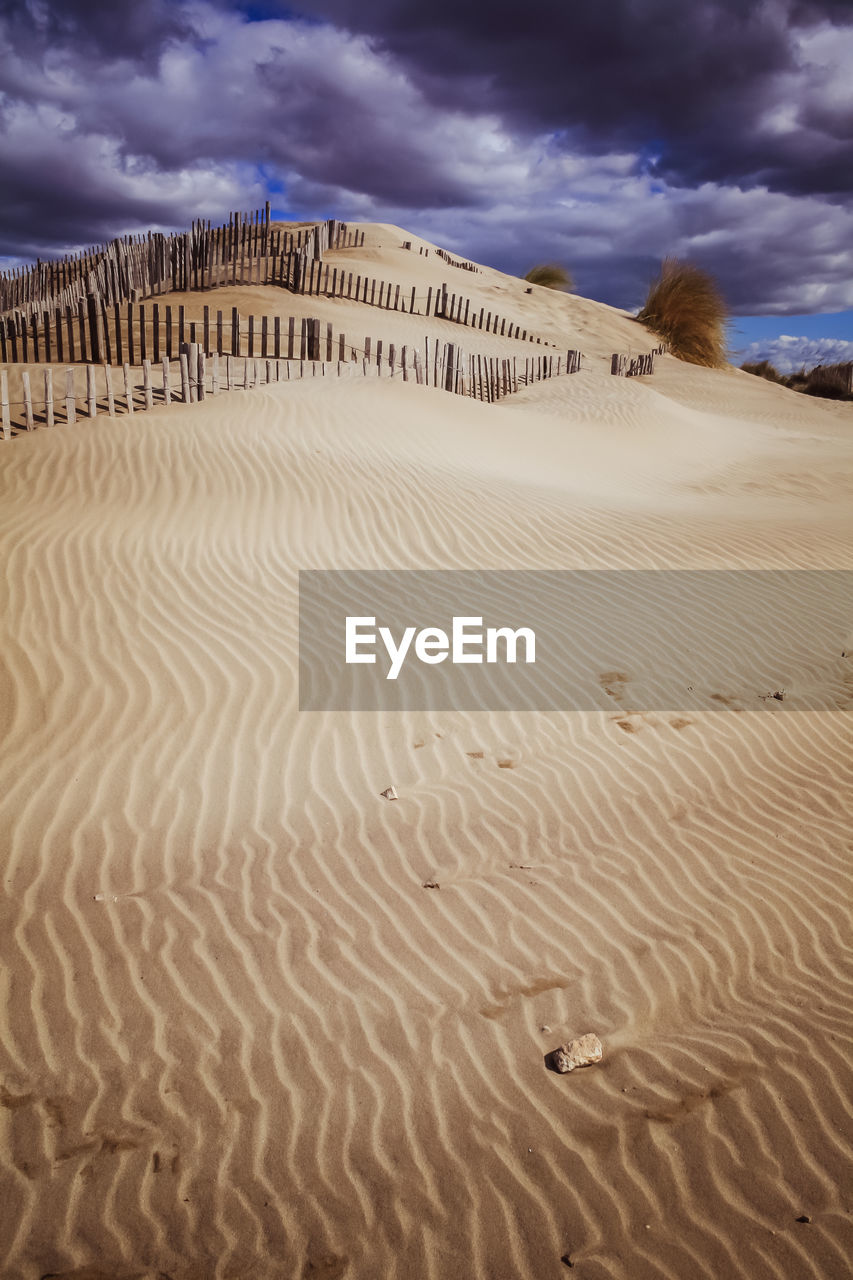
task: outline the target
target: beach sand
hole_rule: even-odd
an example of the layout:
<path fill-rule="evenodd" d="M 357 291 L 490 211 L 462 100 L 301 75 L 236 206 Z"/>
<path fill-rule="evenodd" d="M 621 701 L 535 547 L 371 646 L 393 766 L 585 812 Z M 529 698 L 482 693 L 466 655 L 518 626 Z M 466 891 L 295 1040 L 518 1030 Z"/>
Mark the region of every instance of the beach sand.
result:
<path fill-rule="evenodd" d="M 631 714 L 630 682 L 615 687 L 612 713 L 300 713 L 297 708 L 296 571 L 309 568 L 851 568 L 852 406 L 812 400 L 734 370 L 699 370 L 664 356 L 650 379 L 610 378 L 610 352 L 649 350 L 653 340 L 621 311 L 484 271 L 459 273 L 395 228 L 369 226 L 366 249 L 336 255 L 406 284 L 447 282 L 587 358 L 583 372 L 530 387 L 495 406 L 379 378 L 305 380 L 136 415 L 39 430 L 0 445 L 0 543 L 6 590 L 0 630 L 0 817 L 4 1034 L 0 1070 L 0 1272 L 5 1280 L 271 1279 L 556 1280 L 570 1269 L 584 1280 L 827 1280 L 847 1275 L 853 1250 L 849 930 L 853 804 L 850 710 Z M 331 318 L 353 338 L 455 340 L 456 325 L 262 289 L 219 290 L 213 305 Z M 544 1054 L 587 1030 L 602 1037 L 603 1062 L 563 1077 L 546 1070 Z M 465 350 L 529 354 L 518 342 L 462 333 Z"/>

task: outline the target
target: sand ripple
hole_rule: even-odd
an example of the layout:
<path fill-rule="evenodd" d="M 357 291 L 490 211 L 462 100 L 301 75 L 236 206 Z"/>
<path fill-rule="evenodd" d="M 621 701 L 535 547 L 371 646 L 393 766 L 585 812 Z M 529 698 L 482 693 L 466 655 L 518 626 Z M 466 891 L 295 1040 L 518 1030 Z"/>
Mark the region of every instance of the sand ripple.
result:
<path fill-rule="evenodd" d="M 295 385 L 18 440 L 0 458 L 0 529 L 7 587 L 0 655 L 0 829 L 5 857 L 2 936 L 6 1022 L 1 1075 L 4 1276 L 215 1277 L 559 1277 L 568 1254 L 584 1278 L 841 1277 L 850 1261 L 851 766 L 849 712 L 632 715 L 628 693 L 607 714 L 299 714 L 296 708 L 296 570 L 317 567 L 850 567 L 848 529 L 828 461 L 841 446 L 826 415 L 813 428 L 831 443 L 810 460 L 824 484 L 796 495 L 782 520 L 773 482 L 808 445 L 774 438 L 746 405 L 691 407 L 683 395 L 590 373 L 532 390 L 495 409 L 392 384 Z M 565 1078 L 546 1072 L 542 1056 L 564 1037 L 593 1029 L 606 1043 L 602 1067 Z M 392 782 L 399 802 L 378 796 Z"/>

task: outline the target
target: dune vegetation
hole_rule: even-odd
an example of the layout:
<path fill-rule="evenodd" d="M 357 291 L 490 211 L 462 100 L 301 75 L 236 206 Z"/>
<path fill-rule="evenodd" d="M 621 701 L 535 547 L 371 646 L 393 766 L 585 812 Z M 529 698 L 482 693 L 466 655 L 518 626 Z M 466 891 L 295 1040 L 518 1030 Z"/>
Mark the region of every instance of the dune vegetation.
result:
<path fill-rule="evenodd" d="M 571 274 L 565 267 L 558 263 L 542 263 L 531 268 L 524 277 L 526 282 L 550 289 L 565 292 L 572 292 L 574 285 Z"/>
<path fill-rule="evenodd" d="M 714 278 L 707 272 L 694 264 L 668 257 L 662 264 L 659 276 L 651 285 L 645 304 L 636 319 L 664 339 L 675 356 L 687 362 L 706 367 L 722 367 L 726 362 L 727 346 L 726 335 L 728 309 Z"/>
<path fill-rule="evenodd" d="M 828 366 L 818 365 L 808 371 L 804 368 L 789 374 L 780 374 L 768 360 L 756 362 L 747 362 L 740 366 L 743 371 L 779 384 L 787 388 L 809 395 L 828 399 L 845 400 L 853 400 L 853 367 L 850 363 Z"/>

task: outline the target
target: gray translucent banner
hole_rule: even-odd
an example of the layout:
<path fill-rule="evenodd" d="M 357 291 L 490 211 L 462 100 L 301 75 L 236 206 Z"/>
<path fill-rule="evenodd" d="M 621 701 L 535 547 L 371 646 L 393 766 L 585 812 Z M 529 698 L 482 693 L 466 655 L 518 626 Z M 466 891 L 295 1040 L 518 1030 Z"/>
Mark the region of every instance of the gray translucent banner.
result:
<path fill-rule="evenodd" d="M 646 711 L 851 709 L 853 698 L 853 571 L 347 571 L 301 571 L 299 575 L 299 689 L 301 710 L 607 710 L 627 714 Z"/>

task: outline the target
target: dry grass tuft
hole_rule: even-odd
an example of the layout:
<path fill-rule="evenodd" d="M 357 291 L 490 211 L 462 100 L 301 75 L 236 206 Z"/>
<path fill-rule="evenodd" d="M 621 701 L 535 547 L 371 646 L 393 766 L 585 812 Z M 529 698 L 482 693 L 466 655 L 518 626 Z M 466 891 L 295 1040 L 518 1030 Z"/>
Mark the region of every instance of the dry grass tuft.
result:
<path fill-rule="evenodd" d="M 853 395 L 853 374 L 850 364 L 830 366 L 817 366 L 806 377 L 805 393 L 809 395 L 838 400 L 849 400 Z"/>
<path fill-rule="evenodd" d="M 526 282 L 550 289 L 567 292 L 573 290 L 573 281 L 571 275 L 567 269 L 558 263 L 544 263 L 535 266 L 528 271 L 524 278 Z"/>
<path fill-rule="evenodd" d="M 741 365 L 741 370 L 756 376 L 762 377 L 771 382 L 780 383 L 782 380 L 778 372 L 772 364 L 767 360 L 752 363 L 748 362 Z"/>
<path fill-rule="evenodd" d="M 722 367 L 726 362 L 726 330 L 728 310 L 713 276 L 696 265 L 670 257 L 663 261 L 659 278 L 652 284 L 644 306 L 637 317 L 638 321 L 661 336 L 668 344 L 672 354 L 685 361 L 706 367 Z"/>
<path fill-rule="evenodd" d="M 762 377 L 794 391 L 809 395 L 836 400 L 853 400 L 853 363 L 842 364 L 830 366 L 817 366 L 808 371 L 804 368 L 791 374 L 780 375 L 769 361 L 765 360 L 755 363 L 746 363 L 741 366 L 742 371 Z"/>

